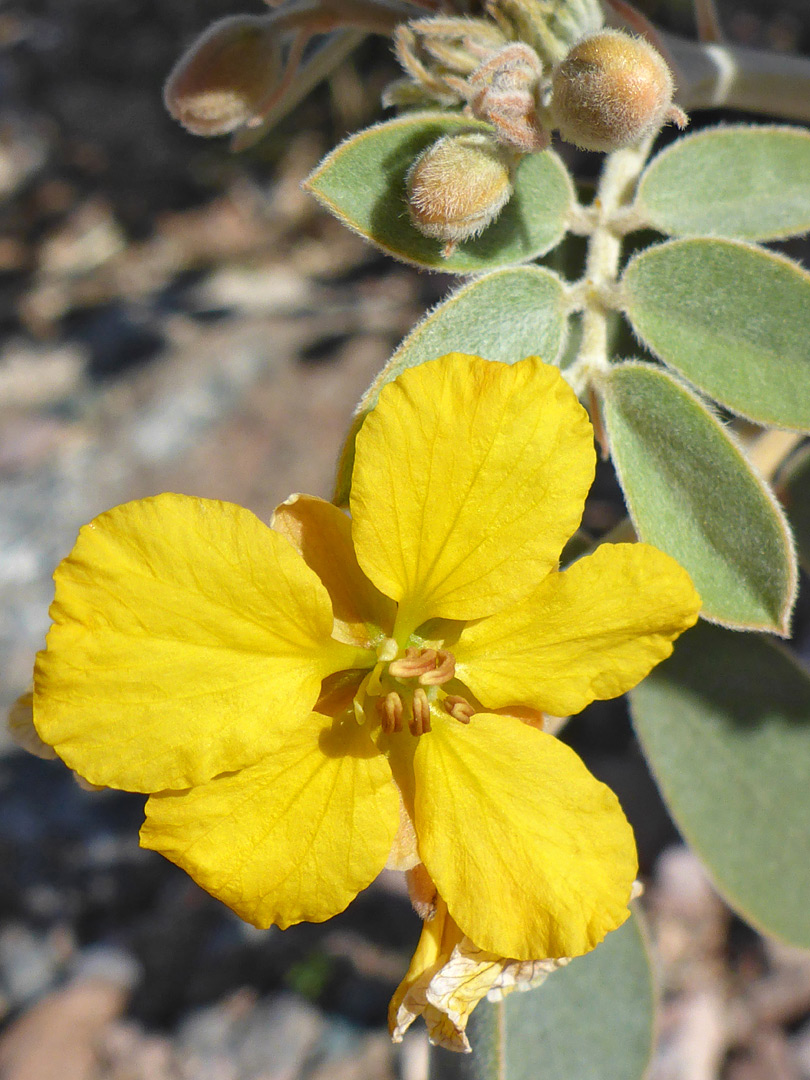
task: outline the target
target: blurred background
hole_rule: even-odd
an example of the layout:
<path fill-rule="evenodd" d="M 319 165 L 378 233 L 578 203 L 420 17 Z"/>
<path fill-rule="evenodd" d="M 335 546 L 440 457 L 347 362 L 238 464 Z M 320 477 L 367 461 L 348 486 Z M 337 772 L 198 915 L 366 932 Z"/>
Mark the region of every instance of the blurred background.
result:
<path fill-rule="evenodd" d="M 0 0 L 0 703 L 4 710 L 28 687 L 35 652 L 45 639 L 53 567 L 70 550 L 79 526 L 112 505 L 165 489 L 238 502 L 265 518 L 293 490 L 329 496 L 335 463 L 355 402 L 407 330 L 454 282 L 448 276 L 418 272 L 378 254 L 324 213 L 300 189 L 300 180 L 339 139 L 380 117 L 379 92 L 398 73 L 385 40 L 372 37 L 263 142 L 241 156 L 230 155 L 226 140 L 201 141 L 184 133 L 162 110 L 162 82 L 182 49 L 216 17 L 264 10 L 259 0 L 115 0 Z M 388 999 L 404 972 L 420 929 L 397 875 L 384 875 L 342 916 L 323 925 L 257 933 L 159 856 L 137 848 L 142 798 L 81 790 L 62 766 L 25 756 L 0 733 L 0 1079 L 14 1080 L 425 1080 L 426 1039 L 418 1023 L 400 1048 L 392 1047 L 384 1025 Z M 657 940 L 664 1009 L 654 1080 L 810 1080 L 810 956 L 766 942 L 729 912 L 682 846 L 646 772 L 620 702 L 586 711 L 564 733 L 595 772 L 616 789 L 638 833 L 652 935 Z M 729 38 L 748 45 L 810 55 L 809 0 L 748 0 L 720 4 Z M 624 513 L 614 478 L 602 469 L 585 520 L 596 533 L 611 528 Z M 639 6 L 666 28 L 693 35 L 690 0 L 639 0 Z M 567 156 L 587 181 L 599 159 Z"/>

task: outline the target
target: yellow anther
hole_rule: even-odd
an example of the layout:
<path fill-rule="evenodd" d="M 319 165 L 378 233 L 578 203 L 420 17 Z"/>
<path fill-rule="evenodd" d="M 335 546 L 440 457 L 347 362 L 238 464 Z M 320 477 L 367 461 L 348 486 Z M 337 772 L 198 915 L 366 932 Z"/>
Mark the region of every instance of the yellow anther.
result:
<path fill-rule="evenodd" d="M 463 697 L 459 696 L 447 696 L 443 702 L 445 709 L 454 719 L 463 724 L 468 724 L 475 711 L 474 707 Z"/>
<path fill-rule="evenodd" d="M 399 694 L 395 692 L 390 692 L 383 698 L 377 700 L 377 708 L 380 715 L 383 731 L 387 734 L 402 731 L 402 720 L 404 708 L 402 700 Z"/>
<path fill-rule="evenodd" d="M 418 681 L 422 686 L 434 686 L 441 685 L 454 677 L 455 673 L 455 661 L 452 653 L 446 650 L 438 650 L 435 654 L 435 665 L 432 670 L 427 671 L 419 676 Z M 432 652 L 434 650 L 426 650 Z"/>
<path fill-rule="evenodd" d="M 417 688 L 414 692 L 412 706 L 412 716 L 409 722 L 409 728 L 412 735 L 419 736 L 431 731 L 430 710 L 430 704 L 425 690 L 421 688 Z"/>

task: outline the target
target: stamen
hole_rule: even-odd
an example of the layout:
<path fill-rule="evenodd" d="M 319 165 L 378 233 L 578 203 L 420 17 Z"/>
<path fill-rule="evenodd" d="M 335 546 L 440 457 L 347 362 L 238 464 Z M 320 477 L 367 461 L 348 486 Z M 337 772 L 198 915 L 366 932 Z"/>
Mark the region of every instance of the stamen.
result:
<path fill-rule="evenodd" d="M 402 700 L 399 694 L 395 692 L 390 692 L 383 698 L 377 700 L 377 708 L 380 715 L 383 731 L 387 734 L 402 731 L 402 720 L 404 709 Z"/>
<path fill-rule="evenodd" d="M 431 731 L 430 711 L 430 704 L 425 690 L 421 688 L 417 688 L 414 692 L 412 706 L 412 716 L 409 722 L 409 728 L 412 735 L 416 736 L 420 736 Z"/>
<path fill-rule="evenodd" d="M 388 671 L 391 676 L 401 679 L 418 677 L 434 668 L 437 654 L 434 649 L 420 649 L 413 647 L 406 648 L 405 656 L 389 664 Z"/>
<path fill-rule="evenodd" d="M 454 719 L 463 724 L 468 724 L 475 711 L 474 707 L 462 696 L 447 696 L 443 702 L 445 709 Z"/>
<path fill-rule="evenodd" d="M 455 673 L 455 660 L 452 654 L 446 650 L 438 650 L 435 655 L 437 664 L 435 668 L 419 676 L 418 682 L 424 686 L 432 686 L 441 685 L 454 677 Z"/>

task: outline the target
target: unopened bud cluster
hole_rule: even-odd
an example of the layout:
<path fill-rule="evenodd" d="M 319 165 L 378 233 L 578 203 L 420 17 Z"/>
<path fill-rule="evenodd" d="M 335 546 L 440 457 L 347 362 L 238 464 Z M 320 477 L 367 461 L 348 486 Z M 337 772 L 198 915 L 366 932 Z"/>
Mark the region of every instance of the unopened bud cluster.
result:
<path fill-rule="evenodd" d="M 497 217 L 511 196 L 514 171 L 522 155 L 545 150 L 552 130 L 583 149 L 610 152 L 637 144 L 670 120 L 683 128 L 688 118 L 673 102 L 674 82 L 664 58 L 645 40 L 618 30 L 600 28 L 578 38 L 553 67 L 526 41 L 506 42 L 507 23 L 498 24 L 504 40 L 498 44 L 493 25 L 482 20 L 437 17 L 415 21 L 397 31 L 397 48 L 404 67 L 425 93 L 443 104 L 464 102 L 467 115 L 490 124 L 491 132 L 445 137 L 419 155 L 407 177 L 407 197 L 411 220 L 422 233 L 445 242 L 444 255 L 450 255 L 460 241 L 476 236 Z M 404 100 L 400 83 L 389 91 L 389 102 Z M 521 0 L 516 10 L 525 17 L 532 9 Z M 542 37 L 532 23 L 535 42 Z M 545 42 L 544 57 L 549 56 L 549 44 Z"/>
<path fill-rule="evenodd" d="M 688 118 L 673 102 L 674 82 L 665 60 L 646 39 L 605 28 L 601 0 L 487 0 L 485 16 L 434 15 L 399 24 L 394 31 L 395 50 L 406 76 L 388 87 L 383 102 L 396 106 L 432 105 L 444 108 L 463 107 L 464 114 L 479 123 L 477 130 L 443 137 L 420 153 L 406 176 L 406 198 L 411 221 L 424 235 L 443 242 L 445 256 L 493 222 L 512 196 L 514 172 L 523 156 L 545 150 L 552 131 L 583 149 L 610 152 L 637 144 L 671 120 L 683 128 Z M 166 85 L 165 98 L 170 112 L 192 132 L 205 135 L 225 134 L 257 125 L 292 87 L 304 46 L 311 35 L 344 23 L 370 26 L 372 0 L 309 0 L 284 4 L 265 17 L 236 16 L 214 24 L 177 64 Z M 283 35 L 294 35 L 285 57 Z"/>

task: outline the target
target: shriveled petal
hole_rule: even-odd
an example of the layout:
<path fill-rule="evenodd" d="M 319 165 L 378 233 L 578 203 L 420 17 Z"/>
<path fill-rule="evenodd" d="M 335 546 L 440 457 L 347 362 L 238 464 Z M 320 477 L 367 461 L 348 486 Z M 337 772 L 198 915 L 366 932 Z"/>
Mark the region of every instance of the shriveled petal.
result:
<path fill-rule="evenodd" d="M 605 544 L 561 573 L 551 573 L 527 599 L 465 629 L 454 647 L 457 675 L 489 709 L 517 703 L 558 716 L 579 712 L 593 700 L 614 698 L 632 688 L 672 652 L 672 640 L 696 622 L 701 602 L 688 574 L 672 558 L 652 546 L 640 544 Z"/>
<path fill-rule="evenodd" d="M 594 468 L 593 435 L 587 415 L 558 371 L 532 357 L 510 366 L 458 353 L 409 369 L 382 390 L 378 403 L 358 433 L 351 496 L 354 538 L 359 564 L 379 589 L 401 603 L 401 619 L 410 628 L 431 617 L 467 619 L 488 615 L 526 595 L 556 565 L 562 546 L 578 525 Z"/>
<path fill-rule="evenodd" d="M 485 996 L 490 1000 L 499 1000 L 515 990 L 524 991 L 537 987 L 555 970 L 567 963 L 567 959 L 517 961 L 481 950 L 462 934 L 449 915 L 444 901 L 440 901 L 433 922 L 424 924 L 420 942 L 405 978 L 392 999 L 389 1015 L 389 1025 L 393 1040 L 399 1043 L 410 1024 L 420 1015 L 424 1016 L 431 1042 L 450 1050 L 468 1052 L 470 1048 L 466 1033 L 467 1020 L 475 1007 Z"/>
<path fill-rule="evenodd" d="M 52 747 L 42 741 L 37 732 L 33 720 L 33 693 L 29 690 L 13 703 L 9 712 L 8 723 L 9 734 L 16 745 L 22 749 L 44 760 L 54 760 L 58 756 Z"/>
<path fill-rule="evenodd" d="M 81 530 L 75 548 L 55 572 L 56 591 L 46 651 L 39 654 L 35 674 L 34 722 L 41 737 L 73 768 L 92 783 L 146 792 L 187 787 L 251 764 L 267 753 L 309 713 L 318 696 L 322 678 L 335 669 L 351 666 L 357 651 L 331 640 L 332 614 L 327 591 L 289 544 L 246 510 L 231 504 L 169 494 L 124 505 L 103 514 Z"/>
<path fill-rule="evenodd" d="M 397 606 L 373 585 L 359 567 L 353 547 L 350 518 L 333 504 L 312 496 L 298 494 L 292 496 L 276 509 L 272 523 L 272 528 L 291 542 L 307 564 L 318 576 L 330 595 L 336 624 L 334 633 L 342 640 L 366 647 L 391 634 Z"/>
<path fill-rule="evenodd" d="M 461 931 L 483 950 L 519 960 L 571 957 L 587 953 L 629 916 L 627 906 L 637 867 L 634 837 L 614 793 L 590 774 L 575 753 L 557 739 L 512 717 L 476 714 L 467 727 L 452 721 L 434 723 L 432 732 L 419 738 L 415 754 L 415 824 L 421 857 Z"/>
<path fill-rule="evenodd" d="M 463 1030 L 458 1030 L 448 1017 L 428 1001 L 427 992 L 431 981 L 449 959 L 456 945 L 462 940 L 463 934 L 448 913 L 446 904 L 440 897 L 434 917 L 423 923 L 421 935 L 407 972 L 390 1002 L 388 1013 L 389 1029 L 394 1042 L 401 1042 L 406 1031 L 419 1016 L 425 1017 L 431 1042 L 458 1051 L 469 1052 L 470 1046 Z"/>
<path fill-rule="evenodd" d="M 148 799 L 140 844 L 159 851 L 189 873 L 201 886 L 255 926 L 266 927 L 274 923 L 283 928 L 302 921 L 321 922 L 343 910 L 360 890 L 368 886 L 384 866 L 399 822 L 398 796 L 387 762 L 374 745 L 365 729 L 352 720 L 337 723 L 315 712 L 298 725 L 273 754 L 237 774 L 220 777 L 184 793 L 161 793 Z"/>

